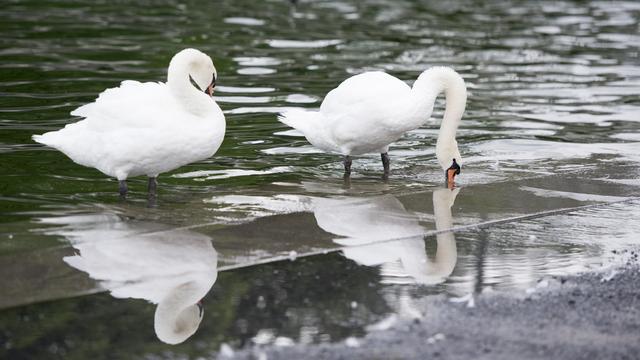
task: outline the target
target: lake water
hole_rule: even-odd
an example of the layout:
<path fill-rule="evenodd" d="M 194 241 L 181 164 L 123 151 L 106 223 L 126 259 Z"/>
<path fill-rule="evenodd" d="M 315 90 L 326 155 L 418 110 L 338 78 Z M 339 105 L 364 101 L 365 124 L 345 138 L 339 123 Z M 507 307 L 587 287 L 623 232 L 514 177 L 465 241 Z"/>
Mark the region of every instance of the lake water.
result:
<path fill-rule="evenodd" d="M 397 317 L 419 317 L 410 302 L 418 297 L 440 294 L 465 302 L 479 292 L 522 290 L 534 287 L 540 276 L 570 274 L 626 261 L 626 250 L 640 247 L 640 59 L 639 2 L 541 2 L 301 1 L 297 5 L 276 0 L 210 2 L 141 2 L 136 6 L 107 2 L 69 1 L 46 4 L 35 1 L 6 1 L 0 10 L 0 226 L 0 358 L 193 358 L 248 344 L 329 342 L 362 335 Z M 129 199 L 119 200 L 116 181 L 31 141 L 31 135 L 61 128 L 74 120 L 68 113 L 123 80 L 164 81 L 170 56 L 184 47 L 196 47 L 213 57 L 219 75 L 216 99 L 226 114 L 228 132 L 221 148 L 213 158 L 161 175 L 158 204 L 148 207 L 145 178 L 131 179 Z M 464 164 L 456 190 L 445 189 L 434 151 L 444 101 L 438 101 L 432 121 L 391 146 L 391 180 L 382 182 L 379 154 L 355 158 L 350 185 L 343 182 L 341 158 L 314 150 L 307 141 L 276 120 L 278 112 L 290 108 L 318 108 L 325 94 L 347 77 L 368 70 L 384 70 L 410 83 L 423 71 L 433 65 L 450 65 L 464 77 L 469 91 L 467 109 L 457 136 Z M 205 310 L 196 332 L 174 347 L 159 340 L 156 303 L 174 294 L 202 298 Z"/>

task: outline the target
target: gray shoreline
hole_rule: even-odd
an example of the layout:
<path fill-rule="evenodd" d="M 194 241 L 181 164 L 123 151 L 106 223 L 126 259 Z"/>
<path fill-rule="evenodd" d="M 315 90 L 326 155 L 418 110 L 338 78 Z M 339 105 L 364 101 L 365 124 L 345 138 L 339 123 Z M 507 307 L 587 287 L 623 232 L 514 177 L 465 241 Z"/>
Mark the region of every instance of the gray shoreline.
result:
<path fill-rule="evenodd" d="M 243 349 L 232 354 L 228 351 L 218 354 L 219 359 L 348 359 L 602 359 L 640 359 L 640 269 L 637 251 L 630 251 L 627 265 L 619 269 L 567 277 L 548 277 L 541 279 L 536 287 L 524 292 L 512 294 L 493 292 L 479 294 L 470 302 L 454 302 L 442 296 L 424 298 L 416 304 L 425 316 L 420 319 L 398 321 L 388 329 L 369 332 L 365 337 L 332 344 L 281 346 L 258 346 Z"/>

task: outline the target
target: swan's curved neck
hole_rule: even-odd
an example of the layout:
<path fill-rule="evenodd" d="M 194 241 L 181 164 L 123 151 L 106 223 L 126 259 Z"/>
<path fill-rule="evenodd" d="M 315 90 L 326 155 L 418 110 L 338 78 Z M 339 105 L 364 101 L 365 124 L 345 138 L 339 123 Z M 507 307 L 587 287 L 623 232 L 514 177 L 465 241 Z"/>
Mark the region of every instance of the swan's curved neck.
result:
<path fill-rule="evenodd" d="M 195 88 L 191 82 L 190 77 L 190 72 L 192 69 L 192 62 L 188 57 L 178 54 L 171 61 L 168 69 L 167 78 L 167 84 L 174 97 L 189 111 L 198 115 L 204 114 L 211 108 L 209 96 Z"/>
<path fill-rule="evenodd" d="M 460 121 L 465 110 L 467 94 L 464 81 L 458 73 L 447 67 L 433 67 L 423 72 L 414 83 L 411 94 L 413 117 L 413 121 L 417 124 L 410 124 L 415 128 L 421 126 L 427 118 L 431 115 L 436 98 L 440 93 L 444 92 L 446 101 L 444 116 L 442 120 L 436 147 L 436 154 L 441 165 L 446 169 L 451 165 L 453 157 L 458 157 L 457 161 L 460 162 L 458 149 L 455 137 Z"/>

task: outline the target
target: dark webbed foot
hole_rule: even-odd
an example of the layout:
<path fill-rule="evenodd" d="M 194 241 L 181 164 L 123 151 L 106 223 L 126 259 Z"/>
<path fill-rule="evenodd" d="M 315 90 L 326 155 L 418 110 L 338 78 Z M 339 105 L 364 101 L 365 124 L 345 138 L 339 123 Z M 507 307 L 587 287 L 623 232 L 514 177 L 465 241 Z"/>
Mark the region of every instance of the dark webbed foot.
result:
<path fill-rule="evenodd" d="M 344 176 L 345 178 L 350 176 L 351 172 L 352 159 L 349 155 L 345 155 L 343 163 L 344 163 Z"/>
<path fill-rule="evenodd" d="M 127 194 L 128 190 L 128 188 L 126 180 L 119 180 L 119 193 L 121 198 L 125 198 Z"/>
<path fill-rule="evenodd" d="M 381 158 L 383 165 L 384 172 L 383 173 L 383 178 L 384 180 L 388 180 L 390 173 L 390 160 L 387 152 L 383 153 L 381 153 Z"/>

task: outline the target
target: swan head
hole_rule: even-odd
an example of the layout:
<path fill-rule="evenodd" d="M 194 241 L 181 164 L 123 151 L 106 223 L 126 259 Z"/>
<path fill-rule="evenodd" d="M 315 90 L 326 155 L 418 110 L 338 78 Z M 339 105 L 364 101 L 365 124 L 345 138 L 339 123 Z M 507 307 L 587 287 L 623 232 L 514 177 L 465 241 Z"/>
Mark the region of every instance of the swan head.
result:
<path fill-rule="evenodd" d="M 455 176 L 459 174 L 461 171 L 461 167 L 457 162 L 455 158 L 454 158 L 451 165 L 446 171 L 446 179 L 448 187 L 452 188 L 455 184 L 454 180 Z"/>
<path fill-rule="evenodd" d="M 463 162 L 459 150 L 457 142 L 455 138 L 455 129 L 442 126 L 436 144 L 436 157 L 440 165 L 444 172 L 446 182 L 449 187 L 453 187 L 455 176 L 460 174 Z"/>
<path fill-rule="evenodd" d="M 195 87 L 211 96 L 213 96 L 217 78 L 217 71 L 210 57 L 197 49 L 187 48 L 177 53 L 172 59 L 169 66 L 168 75 L 168 82 L 172 82 L 173 76 L 187 76 Z"/>
<path fill-rule="evenodd" d="M 461 173 L 462 161 L 456 141 L 454 140 L 447 142 L 440 139 L 436 145 L 436 156 L 438 161 L 444 172 L 446 182 L 449 188 L 453 187 L 455 177 Z"/>

